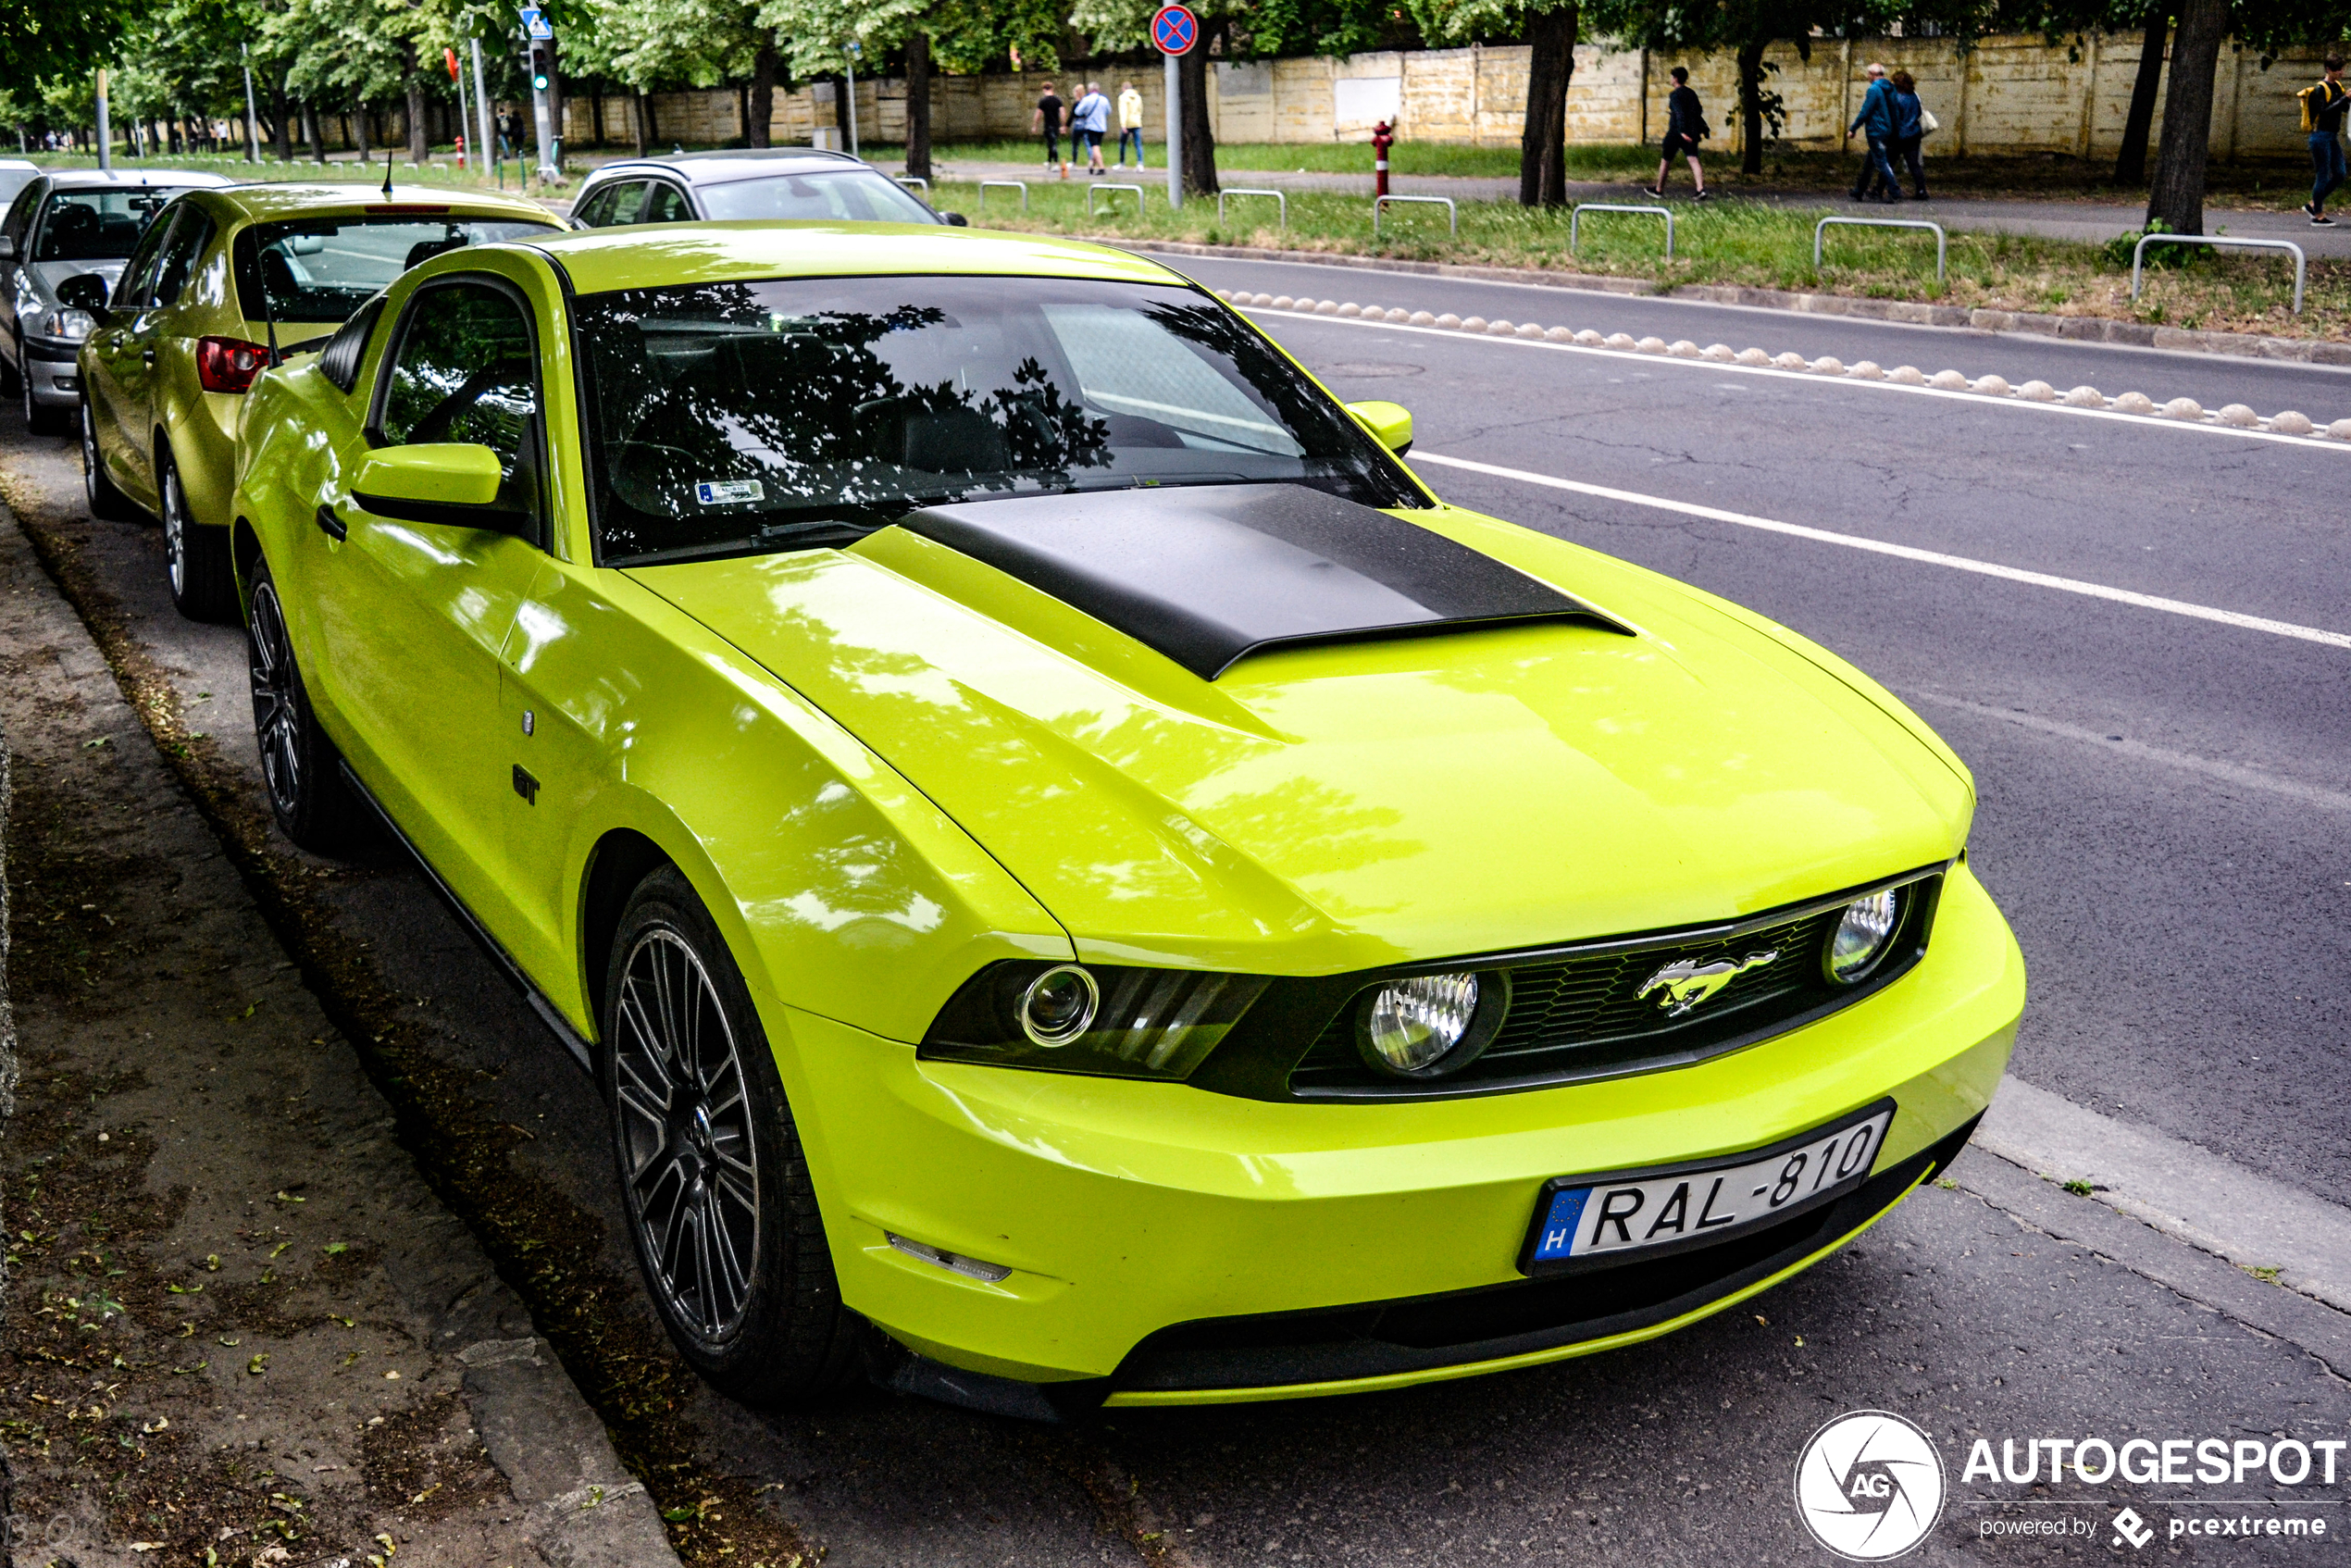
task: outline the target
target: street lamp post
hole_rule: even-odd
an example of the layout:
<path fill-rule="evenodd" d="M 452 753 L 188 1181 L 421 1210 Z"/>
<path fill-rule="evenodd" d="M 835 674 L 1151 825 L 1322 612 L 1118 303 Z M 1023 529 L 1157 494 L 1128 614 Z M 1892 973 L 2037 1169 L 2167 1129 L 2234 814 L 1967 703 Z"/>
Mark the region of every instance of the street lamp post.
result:
<path fill-rule="evenodd" d="M 480 161 L 492 161 L 494 168 L 497 152 L 489 102 L 486 94 L 481 41 L 477 37 L 471 41 L 470 46 L 479 132 Z"/>
<path fill-rule="evenodd" d="M 249 45 L 241 44 L 241 59 L 243 68 L 246 111 L 246 123 L 249 161 L 257 163 L 260 157 L 255 91 L 250 65 Z"/>
<path fill-rule="evenodd" d="M 110 170 L 112 167 L 107 69 L 100 67 L 95 73 L 95 105 L 96 134 L 99 166 L 102 170 Z"/>
<path fill-rule="evenodd" d="M 853 157 L 859 156 L 859 148 L 854 75 L 854 64 L 861 52 L 861 45 L 853 40 L 845 44 L 845 71 L 850 153 Z"/>

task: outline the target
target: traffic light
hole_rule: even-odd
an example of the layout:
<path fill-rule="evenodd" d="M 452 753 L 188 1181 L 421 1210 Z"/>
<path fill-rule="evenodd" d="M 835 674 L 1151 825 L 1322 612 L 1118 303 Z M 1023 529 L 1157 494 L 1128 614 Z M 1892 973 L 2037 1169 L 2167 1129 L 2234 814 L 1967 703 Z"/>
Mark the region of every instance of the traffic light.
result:
<path fill-rule="evenodd" d="M 551 81 L 552 67 L 549 48 L 543 44 L 532 44 L 529 53 L 529 72 L 533 91 L 542 93 L 548 90 Z"/>

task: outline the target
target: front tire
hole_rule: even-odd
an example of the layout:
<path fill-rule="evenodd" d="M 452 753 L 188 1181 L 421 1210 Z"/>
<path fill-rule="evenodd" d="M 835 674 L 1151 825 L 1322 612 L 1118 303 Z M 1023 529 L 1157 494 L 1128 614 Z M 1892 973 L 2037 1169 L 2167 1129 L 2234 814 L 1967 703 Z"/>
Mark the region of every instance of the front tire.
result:
<path fill-rule="evenodd" d="M 341 754 L 317 724 L 293 655 L 289 629 L 267 567 L 265 562 L 255 567 L 247 628 L 250 675 L 256 738 L 266 782 L 279 826 L 298 847 L 323 854 L 341 853 L 366 833 L 366 811 L 342 777 Z"/>
<path fill-rule="evenodd" d="M 55 436 L 64 433 L 64 422 L 56 413 L 36 401 L 34 391 L 36 378 L 20 336 L 17 342 L 18 362 L 21 371 L 19 380 L 24 420 L 28 432 L 35 436 Z"/>
<path fill-rule="evenodd" d="M 173 604 L 185 617 L 201 622 L 229 621 L 238 606 L 228 529 L 204 526 L 193 517 L 170 449 L 157 441 L 156 464 L 168 578 Z"/>
<path fill-rule="evenodd" d="M 94 411 L 89 394 L 85 392 L 79 404 L 79 422 L 87 507 L 93 517 L 106 521 L 136 521 L 144 516 L 116 485 L 106 471 L 95 431 Z"/>
<path fill-rule="evenodd" d="M 611 1112 L 623 1202 L 650 1294 L 683 1357 L 718 1391 L 749 1406 L 786 1405 L 818 1398 L 848 1383 L 859 1367 L 860 1321 L 842 1304 L 803 1151 L 760 1021 L 728 950 L 688 881 L 665 866 L 641 882 L 624 910 L 606 975 L 602 1071 Z"/>

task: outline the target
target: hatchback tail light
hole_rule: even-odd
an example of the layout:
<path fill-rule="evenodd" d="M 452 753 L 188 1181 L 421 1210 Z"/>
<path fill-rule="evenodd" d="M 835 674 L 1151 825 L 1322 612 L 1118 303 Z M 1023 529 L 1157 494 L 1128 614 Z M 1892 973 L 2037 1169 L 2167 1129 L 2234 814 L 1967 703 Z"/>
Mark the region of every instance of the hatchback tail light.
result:
<path fill-rule="evenodd" d="M 270 350 L 260 344 L 227 337 L 204 337 L 196 342 L 196 367 L 201 388 L 209 392 L 242 393 L 247 392 L 255 375 L 271 363 Z"/>

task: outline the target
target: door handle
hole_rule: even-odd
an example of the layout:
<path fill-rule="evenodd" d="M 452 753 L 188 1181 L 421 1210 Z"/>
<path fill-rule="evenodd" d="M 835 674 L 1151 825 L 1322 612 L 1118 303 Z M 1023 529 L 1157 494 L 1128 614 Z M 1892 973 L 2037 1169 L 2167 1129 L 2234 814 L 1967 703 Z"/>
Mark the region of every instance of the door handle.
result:
<path fill-rule="evenodd" d="M 330 538 L 338 541 L 345 541 L 347 534 L 347 527 L 330 505 L 322 504 L 316 509 L 315 519 L 317 528 Z"/>
<path fill-rule="evenodd" d="M 143 351 L 141 356 L 143 362 L 145 366 L 152 367 L 157 362 L 157 352 L 151 347 Z"/>

